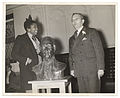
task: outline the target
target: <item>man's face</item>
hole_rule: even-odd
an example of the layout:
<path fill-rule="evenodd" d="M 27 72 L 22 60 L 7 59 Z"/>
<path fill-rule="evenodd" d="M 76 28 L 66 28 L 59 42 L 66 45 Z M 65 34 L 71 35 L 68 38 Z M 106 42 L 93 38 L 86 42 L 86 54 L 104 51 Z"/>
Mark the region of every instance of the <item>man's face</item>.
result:
<path fill-rule="evenodd" d="M 54 54 L 54 48 L 52 44 L 50 43 L 46 43 L 42 45 L 43 54 L 43 58 L 47 59 L 46 60 L 51 58 Z"/>
<path fill-rule="evenodd" d="M 73 15 L 72 19 L 72 23 L 76 30 L 77 30 L 83 25 L 84 21 L 84 19 L 82 19 L 80 15 L 76 14 L 74 15 Z"/>
<path fill-rule="evenodd" d="M 29 32 L 33 35 L 37 35 L 37 33 L 38 29 L 37 24 L 33 23 L 30 27 L 31 28 L 27 29 L 28 31 Z"/>

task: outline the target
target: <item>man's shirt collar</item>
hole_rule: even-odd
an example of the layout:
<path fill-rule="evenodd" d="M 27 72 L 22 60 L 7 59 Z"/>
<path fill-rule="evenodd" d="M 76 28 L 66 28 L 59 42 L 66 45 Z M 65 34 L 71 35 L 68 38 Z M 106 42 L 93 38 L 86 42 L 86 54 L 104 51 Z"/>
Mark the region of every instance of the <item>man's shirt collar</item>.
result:
<path fill-rule="evenodd" d="M 78 30 L 77 35 L 77 37 L 83 28 L 83 26 L 81 26 Z"/>

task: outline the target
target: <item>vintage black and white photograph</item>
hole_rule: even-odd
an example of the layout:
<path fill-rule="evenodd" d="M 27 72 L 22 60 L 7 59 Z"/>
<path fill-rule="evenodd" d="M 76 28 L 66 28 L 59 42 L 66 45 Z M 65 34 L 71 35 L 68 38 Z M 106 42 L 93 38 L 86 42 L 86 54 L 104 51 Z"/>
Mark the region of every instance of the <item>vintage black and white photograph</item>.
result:
<path fill-rule="evenodd" d="M 5 11 L 5 50 L 4 81 L 5 81 L 4 85 L 5 94 L 13 93 L 24 94 L 61 94 L 59 93 L 66 94 L 116 94 L 115 84 L 116 86 L 115 75 L 115 51 L 116 43 L 115 45 L 116 25 L 116 3 L 69 3 L 33 3 L 4 3 Z"/>

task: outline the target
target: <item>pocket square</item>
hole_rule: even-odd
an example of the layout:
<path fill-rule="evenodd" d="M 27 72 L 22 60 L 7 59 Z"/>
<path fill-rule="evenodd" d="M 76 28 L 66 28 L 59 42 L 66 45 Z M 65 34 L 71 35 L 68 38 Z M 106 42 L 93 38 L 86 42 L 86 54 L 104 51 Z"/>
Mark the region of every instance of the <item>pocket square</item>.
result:
<path fill-rule="evenodd" d="M 83 41 L 88 39 L 86 38 L 85 36 L 82 40 Z"/>
<path fill-rule="evenodd" d="M 84 31 L 81 32 L 83 33 L 81 34 L 86 35 L 86 32 Z"/>

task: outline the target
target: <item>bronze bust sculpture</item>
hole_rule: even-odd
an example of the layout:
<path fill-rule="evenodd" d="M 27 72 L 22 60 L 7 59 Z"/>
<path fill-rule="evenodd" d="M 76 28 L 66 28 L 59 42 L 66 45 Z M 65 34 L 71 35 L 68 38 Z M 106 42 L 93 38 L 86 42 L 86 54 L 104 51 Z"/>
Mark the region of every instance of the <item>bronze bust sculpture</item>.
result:
<path fill-rule="evenodd" d="M 44 37 L 41 42 L 41 49 L 42 59 L 42 63 L 38 65 L 36 65 L 33 69 L 33 70 L 36 74 L 37 78 L 37 80 L 51 80 L 62 79 L 64 76 L 64 71 L 66 67 L 66 64 L 58 61 L 57 59 L 56 61 L 55 54 L 56 47 L 54 41 L 51 37 Z"/>

